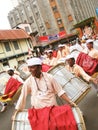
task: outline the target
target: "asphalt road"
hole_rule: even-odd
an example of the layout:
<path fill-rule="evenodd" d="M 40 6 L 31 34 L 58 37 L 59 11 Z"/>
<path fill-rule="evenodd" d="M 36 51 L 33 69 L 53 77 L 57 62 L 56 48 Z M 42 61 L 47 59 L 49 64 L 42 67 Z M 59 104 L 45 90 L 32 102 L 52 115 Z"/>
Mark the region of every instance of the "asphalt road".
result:
<path fill-rule="evenodd" d="M 82 111 L 84 115 L 84 119 L 86 126 L 86 130 L 98 130 L 98 97 L 96 97 L 96 94 L 95 89 L 92 88 L 91 90 L 83 99 L 78 105 L 79 107 Z M 11 130 L 11 117 L 14 110 L 14 106 L 8 106 L 7 110 L 3 113 L 0 113 L 0 130 Z M 27 106 L 30 106 L 28 105 L 29 103 L 28 101 L 27 104 Z M 28 97 L 27 101 L 30 99 Z"/>
<path fill-rule="evenodd" d="M 84 115 L 84 119 L 86 126 L 87 130 L 98 130 L 98 97 L 96 96 L 96 92 L 94 88 L 92 88 L 90 92 L 85 96 L 87 97 L 83 97 L 85 98 L 78 104 L 79 107 L 82 111 Z"/>

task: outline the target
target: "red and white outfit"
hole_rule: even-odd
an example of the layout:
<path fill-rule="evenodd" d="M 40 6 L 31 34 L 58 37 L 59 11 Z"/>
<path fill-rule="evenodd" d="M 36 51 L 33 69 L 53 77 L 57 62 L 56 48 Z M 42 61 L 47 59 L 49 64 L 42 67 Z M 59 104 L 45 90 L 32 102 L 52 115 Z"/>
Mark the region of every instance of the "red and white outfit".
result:
<path fill-rule="evenodd" d="M 35 108 L 42 108 L 48 106 L 46 107 L 50 106 L 57 105 L 57 103 L 55 95 L 56 93 L 59 97 L 60 96 L 66 92 L 62 89 L 62 88 L 55 80 L 52 75 L 48 74 L 43 72 L 41 77 L 40 78 L 36 78 L 31 75 L 25 82 L 23 86 L 22 91 L 16 106 L 16 109 L 20 109 L 20 110 L 25 108 L 26 100 L 27 95 L 30 94 L 31 94 L 31 106 Z"/>

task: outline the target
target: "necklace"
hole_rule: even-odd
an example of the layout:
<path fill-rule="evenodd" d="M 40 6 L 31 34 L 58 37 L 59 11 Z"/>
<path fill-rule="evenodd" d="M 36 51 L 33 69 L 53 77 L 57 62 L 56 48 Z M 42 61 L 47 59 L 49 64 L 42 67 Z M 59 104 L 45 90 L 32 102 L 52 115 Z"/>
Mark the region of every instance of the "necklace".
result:
<path fill-rule="evenodd" d="M 37 82 L 35 76 L 34 79 L 38 90 L 42 92 L 46 92 L 48 89 L 47 81 L 45 79 L 44 75 L 42 73 L 42 76 L 44 80 L 46 88 L 46 90 L 41 90 Z"/>

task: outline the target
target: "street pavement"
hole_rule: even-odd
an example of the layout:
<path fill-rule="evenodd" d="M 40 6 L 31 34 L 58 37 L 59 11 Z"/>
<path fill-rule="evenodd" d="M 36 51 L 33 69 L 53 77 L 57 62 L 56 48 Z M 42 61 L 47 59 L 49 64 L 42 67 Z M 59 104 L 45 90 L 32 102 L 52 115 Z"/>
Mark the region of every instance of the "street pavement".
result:
<path fill-rule="evenodd" d="M 82 111 L 84 115 L 84 119 L 86 126 L 87 130 L 98 130 L 98 97 L 96 96 L 96 92 L 94 88 L 92 88 L 90 92 L 85 96 L 87 97 L 84 97 L 84 98 L 78 105 L 81 110 Z"/>
<path fill-rule="evenodd" d="M 84 119 L 86 127 L 86 130 L 98 130 L 98 97 L 96 97 L 96 93 L 94 88 L 93 87 L 90 91 L 82 100 L 78 105 L 79 109 L 80 108 L 84 115 Z M 11 117 L 13 113 L 14 109 L 14 106 L 8 106 L 7 110 L 5 112 L 1 113 L 0 114 L 0 130 L 11 130 Z M 30 107 L 29 106 L 29 98 L 27 99 L 27 103 L 26 107 L 27 106 L 26 108 Z"/>

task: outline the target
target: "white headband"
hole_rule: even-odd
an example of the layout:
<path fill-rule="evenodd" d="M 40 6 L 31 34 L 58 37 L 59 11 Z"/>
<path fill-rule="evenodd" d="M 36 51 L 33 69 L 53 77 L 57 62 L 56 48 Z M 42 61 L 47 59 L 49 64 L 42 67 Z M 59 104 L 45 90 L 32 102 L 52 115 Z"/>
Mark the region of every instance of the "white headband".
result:
<path fill-rule="evenodd" d="M 34 57 L 30 59 L 29 59 L 26 61 L 28 66 L 38 65 L 42 65 L 42 62 L 40 58 Z"/>
<path fill-rule="evenodd" d="M 66 60 L 73 58 L 75 57 L 71 54 L 69 55 L 67 55 L 65 59 Z"/>
<path fill-rule="evenodd" d="M 89 39 L 85 42 L 88 44 L 89 43 L 93 43 L 94 40 L 90 39 Z"/>

